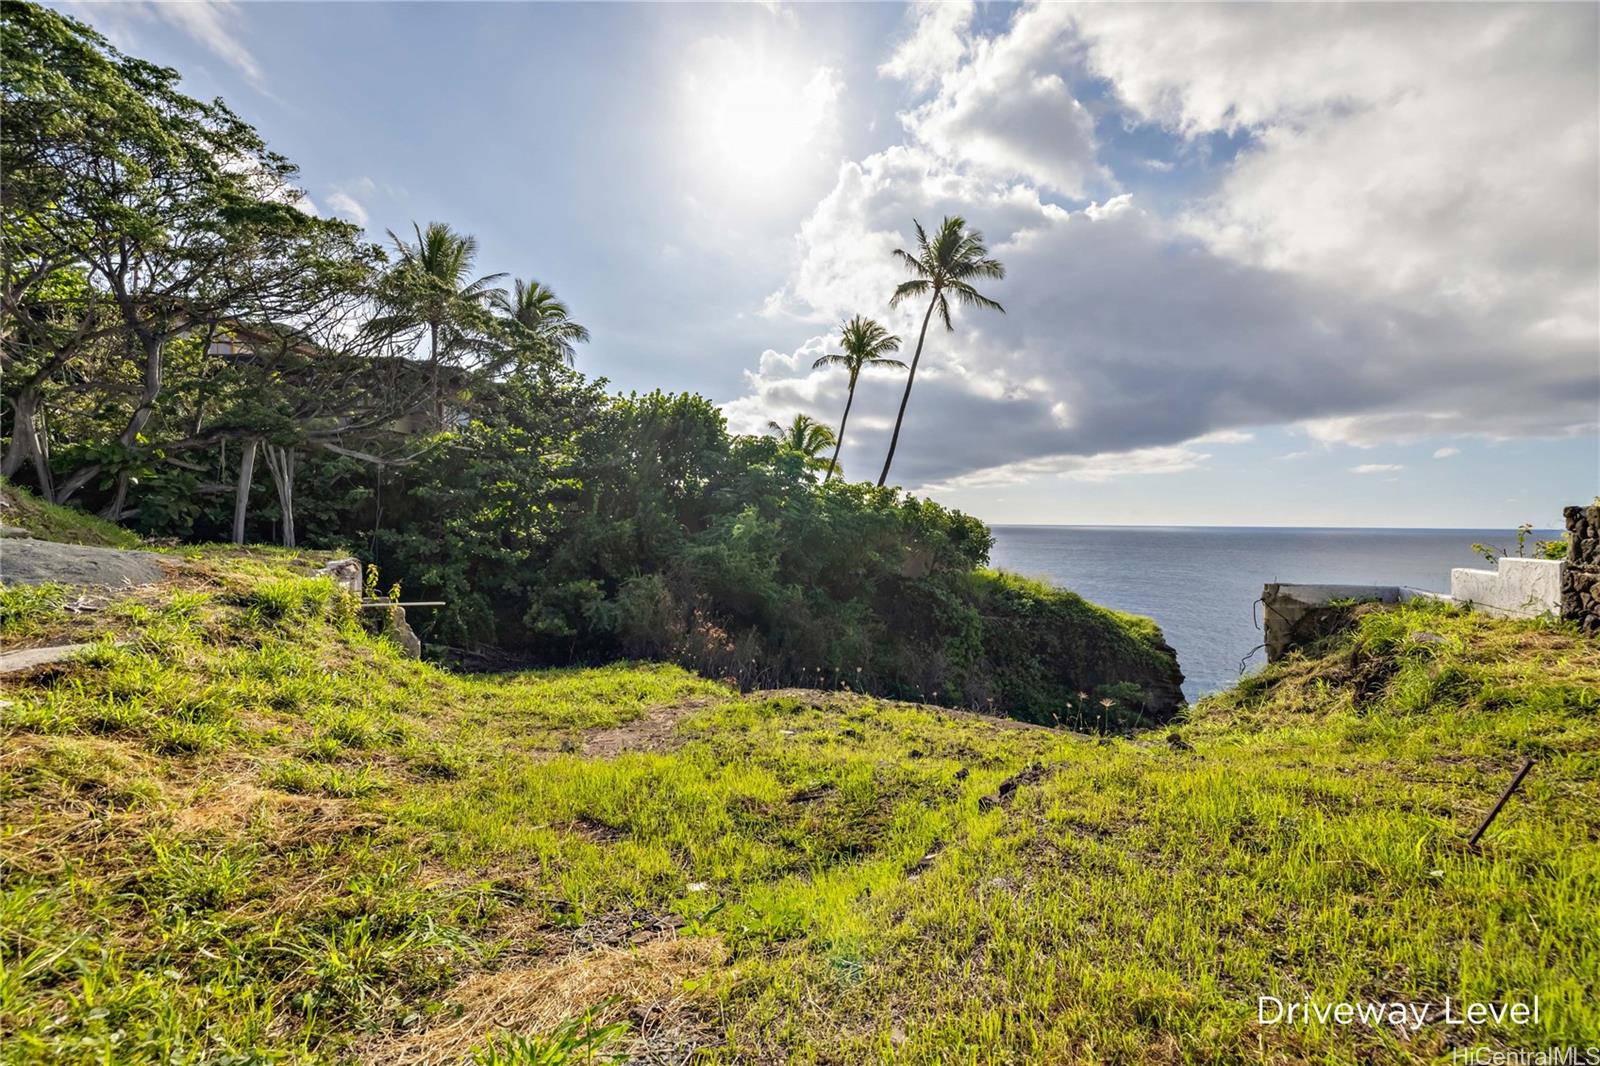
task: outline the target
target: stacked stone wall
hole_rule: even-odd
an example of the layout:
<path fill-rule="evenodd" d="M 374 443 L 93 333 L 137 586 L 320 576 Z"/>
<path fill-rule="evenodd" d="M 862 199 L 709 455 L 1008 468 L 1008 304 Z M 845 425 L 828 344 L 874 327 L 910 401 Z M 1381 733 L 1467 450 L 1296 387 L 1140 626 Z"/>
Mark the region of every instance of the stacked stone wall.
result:
<path fill-rule="evenodd" d="M 1600 635 L 1600 502 L 1586 507 L 1573 506 L 1563 509 L 1569 546 L 1561 587 L 1561 611 L 1563 618 L 1576 622 L 1587 633 Z"/>

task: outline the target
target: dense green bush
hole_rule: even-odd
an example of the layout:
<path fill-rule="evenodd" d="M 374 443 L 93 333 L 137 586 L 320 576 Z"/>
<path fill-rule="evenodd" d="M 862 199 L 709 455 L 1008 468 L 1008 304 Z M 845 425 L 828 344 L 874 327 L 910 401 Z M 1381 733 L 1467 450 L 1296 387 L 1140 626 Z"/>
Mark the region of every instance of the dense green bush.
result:
<path fill-rule="evenodd" d="M 601 661 L 618 657 L 666 658 L 745 686 L 798 684 L 861 689 L 892 696 L 1001 711 L 1035 721 L 1094 726 L 1167 711 L 1179 701 L 1177 669 L 1153 622 L 1115 614 L 1049 586 L 983 570 L 992 537 L 979 520 L 888 488 L 834 481 L 820 486 L 802 457 L 771 439 L 731 436 L 718 409 L 700 396 L 657 394 L 608 398 L 562 369 L 506 382 L 496 412 L 434 440 L 425 457 L 384 488 L 388 515 L 375 543 L 380 564 L 412 593 L 450 604 L 424 622 L 424 638 L 452 647 L 494 645 L 539 662 Z"/>

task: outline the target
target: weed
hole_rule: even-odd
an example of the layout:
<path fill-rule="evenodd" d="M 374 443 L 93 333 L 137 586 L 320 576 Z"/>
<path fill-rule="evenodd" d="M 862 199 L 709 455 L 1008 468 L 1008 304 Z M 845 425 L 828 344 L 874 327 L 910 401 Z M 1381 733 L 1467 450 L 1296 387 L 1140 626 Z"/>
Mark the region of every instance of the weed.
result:
<path fill-rule="evenodd" d="M 619 1063 L 627 1060 L 627 1055 L 606 1050 L 626 1036 L 630 1027 L 627 1022 L 614 1022 L 607 1025 L 597 1025 L 592 1012 L 577 1018 L 567 1019 L 546 1034 L 536 1035 L 496 1034 L 471 1055 L 472 1066 L 565 1066 L 572 1063 Z"/>

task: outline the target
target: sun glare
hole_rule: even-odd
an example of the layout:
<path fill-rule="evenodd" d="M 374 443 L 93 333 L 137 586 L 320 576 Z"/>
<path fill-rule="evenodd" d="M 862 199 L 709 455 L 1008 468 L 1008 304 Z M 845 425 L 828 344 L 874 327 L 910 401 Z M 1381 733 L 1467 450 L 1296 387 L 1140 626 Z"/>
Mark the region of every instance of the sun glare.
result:
<path fill-rule="evenodd" d="M 805 69 L 761 53 L 740 48 L 733 42 L 718 38 L 707 51 L 709 62 L 698 63 L 687 77 L 687 120 L 695 153 L 690 164 L 732 188 L 753 193 L 770 192 L 802 168 L 815 162 L 832 131 L 840 88 L 837 73 L 826 67 Z"/>

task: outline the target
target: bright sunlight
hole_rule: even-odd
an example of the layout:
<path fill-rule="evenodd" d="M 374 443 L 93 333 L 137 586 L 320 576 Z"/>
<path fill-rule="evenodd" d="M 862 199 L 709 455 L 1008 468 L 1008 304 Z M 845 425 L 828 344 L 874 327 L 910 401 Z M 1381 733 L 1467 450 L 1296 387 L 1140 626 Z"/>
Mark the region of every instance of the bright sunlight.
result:
<path fill-rule="evenodd" d="M 685 116 L 705 171 L 723 185 L 769 194 L 815 160 L 835 134 L 837 102 L 843 86 L 837 72 L 827 66 L 806 69 L 764 49 L 754 49 L 720 36 L 704 42 L 685 80 Z"/>

